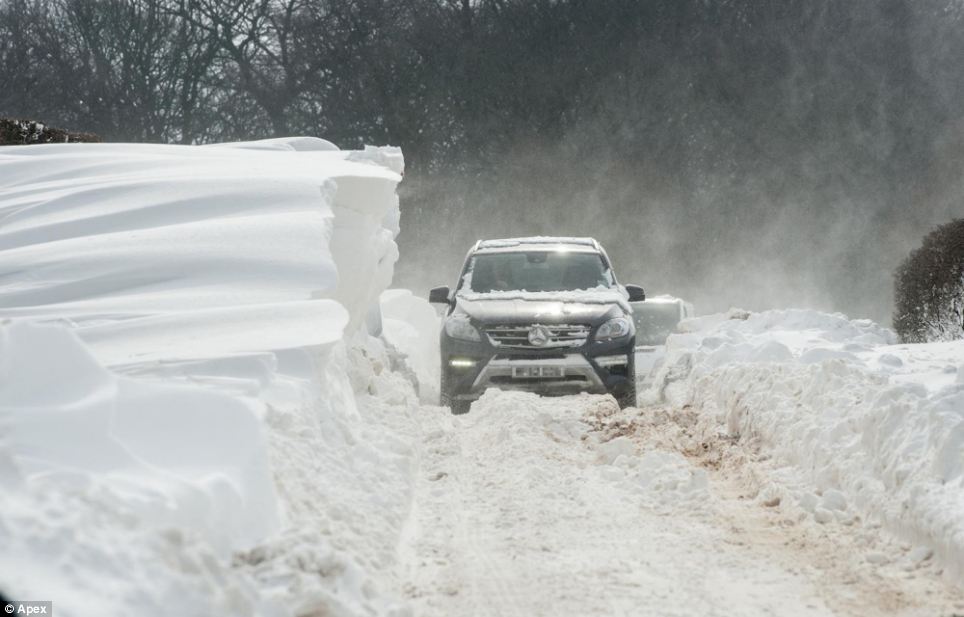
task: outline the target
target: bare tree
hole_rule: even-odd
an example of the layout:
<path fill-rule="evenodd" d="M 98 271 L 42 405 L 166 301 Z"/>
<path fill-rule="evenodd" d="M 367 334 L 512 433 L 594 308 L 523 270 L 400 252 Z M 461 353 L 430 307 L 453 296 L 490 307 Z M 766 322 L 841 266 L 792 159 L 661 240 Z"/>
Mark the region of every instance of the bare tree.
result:
<path fill-rule="evenodd" d="M 298 104 L 303 103 L 313 79 L 322 69 L 327 59 L 312 42 L 313 38 L 326 36 L 324 4 L 305 0 L 179 0 L 178 16 L 191 26 L 205 32 L 216 44 L 219 52 L 217 63 L 221 90 L 250 98 L 265 117 L 273 135 L 286 135 L 290 130 L 290 117 L 298 112 Z"/>

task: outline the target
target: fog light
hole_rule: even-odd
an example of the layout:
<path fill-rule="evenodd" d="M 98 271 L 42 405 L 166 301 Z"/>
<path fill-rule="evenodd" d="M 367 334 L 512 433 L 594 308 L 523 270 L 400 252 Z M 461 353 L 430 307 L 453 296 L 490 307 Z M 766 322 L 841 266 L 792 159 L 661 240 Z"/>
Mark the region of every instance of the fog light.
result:
<path fill-rule="evenodd" d="M 472 367 L 476 365 L 476 361 L 472 359 L 462 358 L 452 358 L 449 363 L 451 367 L 456 368 L 468 368 Z"/>
<path fill-rule="evenodd" d="M 602 367 L 624 366 L 628 364 L 628 357 L 625 355 L 613 355 L 611 356 L 601 356 L 594 358 L 597 364 Z"/>

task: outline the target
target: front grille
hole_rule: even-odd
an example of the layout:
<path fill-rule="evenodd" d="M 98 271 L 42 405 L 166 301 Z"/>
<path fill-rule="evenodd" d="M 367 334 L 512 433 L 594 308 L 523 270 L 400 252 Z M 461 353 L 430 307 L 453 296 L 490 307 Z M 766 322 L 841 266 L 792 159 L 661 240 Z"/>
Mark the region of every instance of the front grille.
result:
<path fill-rule="evenodd" d="M 545 344 L 536 346 L 529 342 L 529 333 L 531 329 L 539 324 L 529 325 L 507 325 L 491 326 L 485 329 L 486 333 L 493 345 L 502 347 L 532 349 L 571 347 L 578 347 L 584 345 L 591 329 L 588 325 L 580 324 L 550 324 L 541 325 L 548 331 L 548 337 Z"/>

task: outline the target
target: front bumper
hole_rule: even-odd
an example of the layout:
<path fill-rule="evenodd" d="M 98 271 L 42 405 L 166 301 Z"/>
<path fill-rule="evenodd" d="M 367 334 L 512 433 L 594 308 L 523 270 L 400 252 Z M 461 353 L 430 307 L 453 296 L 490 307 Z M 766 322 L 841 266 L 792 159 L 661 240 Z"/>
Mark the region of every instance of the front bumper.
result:
<path fill-rule="evenodd" d="M 572 394 L 582 392 L 601 394 L 610 393 L 619 396 L 630 387 L 634 374 L 634 339 L 601 343 L 591 342 L 577 348 L 531 349 L 505 349 L 483 344 L 465 342 L 445 337 L 442 348 L 442 370 L 446 372 L 446 382 L 449 395 L 455 400 L 475 400 L 488 388 L 528 391 L 546 395 Z M 552 377 L 519 377 L 518 372 L 529 367 L 538 368 L 547 367 L 554 368 Z"/>

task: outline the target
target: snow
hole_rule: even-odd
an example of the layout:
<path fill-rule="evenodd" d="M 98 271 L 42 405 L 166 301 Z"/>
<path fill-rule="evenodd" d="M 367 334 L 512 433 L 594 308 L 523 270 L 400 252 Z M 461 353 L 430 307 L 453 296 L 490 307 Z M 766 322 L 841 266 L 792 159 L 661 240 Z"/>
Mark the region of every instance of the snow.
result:
<path fill-rule="evenodd" d="M 603 287 L 598 287 L 594 289 L 559 291 L 532 291 L 518 290 L 492 291 L 483 293 L 468 291 L 470 281 L 466 281 L 456 296 L 471 301 L 502 300 L 517 300 L 535 302 L 565 302 L 591 304 L 620 304 L 626 311 L 630 311 L 628 300 L 628 295 L 619 290 Z"/>
<path fill-rule="evenodd" d="M 729 313 L 682 321 L 657 365 L 642 408 L 620 410 L 612 397 L 583 395 L 553 398 L 490 389 L 464 417 L 436 405 L 440 317 L 425 300 L 390 286 L 399 230 L 398 185 L 405 163 L 395 147 L 344 152 L 315 137 L 199 147 L 115 144 L 38 146 L 0 151 L 0 510 L 0 589 L 5 597 L 52 599 L 59 615 L 211 616 L 609 615 L 638 613 L 641 605 L 658 615 L 934 615 L 964 611 L 964 598 L 935 579 L 938 571 L 960 584 L 964 566 L 964 342 L 898 346 L 892 332 L 871 322 L 801 310 Z M 621 292 L 487 293 L 486 298 L 612 302 Z"/>
<path fill-rule="evenodd" d="M 964 385 L 960 379 L 964 342 L 897 346 L 893 333 L 868 321 L 804 310 L 784 310 L 750 314 L 740 311 L 683 321 L 679 333 L 668 339 L 666 358 L 656 374 L 653 387 L 642 398 L 701 410 L 701 431 L 707 435 L 721 434 L 753 443 L 792 469 L 793 481 L 777 482 L 769 491 L 781 493 L 821 523 L 864 519 L 881 524 L 905 541 L 932 551 L 945 565 L 949 579 L 964 582 Z"/>
<path fill-rule="evenodd" d="M 206 147 L 219 148 L 235 148 L 259 150 L 304 151 L 335 151 L 339 150 L 337 146 L 326 140 L 315 137 L 301 136 L 303 137 L 294 137 L 267 139 L 252 141 L 231 142 L 212 144 Z"/>
<path fill-rule="evenodd" d="M 453 615 L 634 615 L 642 605 L 651 614 L 679 617 L 694 615 L 796 615 L 925 616 L 958 612 L 964 599 L 939 581 L 940 568 L 926 548 L 898 545 L 876 529 L 837 520 L 843 492 L 825 491 L 817 504 L 830 518 L 823 524 L 780 499 L 774 482 L 760 487 L 775 456 L 758 444 L 741 443 L 726 435 L 702 433 L 702 410 L 661 405 L 620 410 L 612 397 L 584 395 L 548 397 L 489 389 L 465 415 L 453 416 L 445 408 L 423 407 L 420 412 L 419 471 L 415 487 L 411 528 L 402 547 L 413 613 L 427 617 Z"/>
<path fill-rule="evenodd" d="M 102 368 L 73 333 L 56 326 L 16 323 L 0 329 L 0 419 L 5 427 L 0 462 L 4 499 L 0 515 L 0 542 L 5 547 L 0 569 L 5 594 L 54 600 L 59 614 L 120 614 L 124 608 L 159 615 L 165 610 L 191 615 L 215 610 L 264 615 L 268 607 L 242 578 L 231 576 L 220 563 L 229 562 L 231 553 L 248 547 L 279 527 L 280 511 L 270 474 L 265 434 L 254 407 L 244 401 L 221 393 L 182 386 L 148 384 L 118 377 Z"/>
<path fill-rule="evenodd" d="M 0 468 L 4 497 L 0 510 L 0 582 L 4 595 L 53 599 L 59 614 L 215 615 L 390 614 L 399 607 L 392 549 L 402 534 L 411 496 L 413 412 L 418 403 L 412 384 L 390 369 L 397 353 L 366 334 L 364 324 L 392 277 L 399 217 L 395 188 L 405 168 L 399 150 L 388 147 L 345 152 L 312 137 L 203 147 L 113 144 L 37 146 L 0 151 Z M 409 327 L 406 315 L 395 315 L 400 327 Z M 412 298 L 407 311 L 424 310 Z"/>
<path fill-rule="evenodd" d="M 380 303 L 385 339 L 407 357 L 409 366 L 414 370 L 417 380 L 422 401 L 432 404 L 438 401 L 440 376 L 439 345 L 441 321 L 435 310 L 426 300 L 414 296 L 410 290 L 392 289 L 381 294 Z"/>
<path fill-rule="evenodd" d="M 0 374 L 0 407 L 9 444 L 8 452 L 25 478 L 44 475 L 48 481 L 63 473 L 67 477 L 88 474 L 116 479 L 139 515 L 159 524 L 198 529 L 220 551 L 245 548 L 278 527 L 277 505 L 268 471 L 266 442 L 256 412 L 245 402 L 217 393 L 170 386 L 150 385 L 118 377 L 102 368 L 74 334 L 62 328 L 21 322 L 3 328 L 0 352 L 4 360 Z"/>
<path fill-rule="evenodd" d="M 134 319 L 127 319 L 79 327 L 76 332 L 91 347 L 102 362 L 111 366 L 174 358 L 181 360 L 226 356 L 244 352 L 291 349 L 330 343 L 340 339 L 348 321 L 348 314 L 340 304 L 331 300 L 308 300 L 266 305 L 260 304 L 167 313 Z"/>
<path fill-rule="evenodd" d="M 533 237 L 524 237 L 500 239 L 491 239 L 480 241 L 478 248 L 483 249 L 504 248 L 515 247 L 523 245 L 570 245 L 594 247 L 596 242 L 593 238 L 581 237 L 531 236 Z"/>
<path fill-rule="evenodd" d="M 0 249 L 3 253 L 1 316 L 60 317 L 77 322 L 171 311 L 325 298 L 338 300 L 351 314 L 354 327 L 390 280 L 397 250 L 392 239 L 397 230 L 397 172 L 372 162 L 373 154 L 318 150 L 284 151 L 233 148 L 100 144 L 77 144 L 71 147 L 45 145 L 0 153 L 3 184 L 0 188 Z M 392 159 L 396 152 L 378 156 Z"/>
<path fill-rule="evenodd" d="M 658 295 L 647 296 L 645 302 L 655 303 L 662 304 L 678 304 L 683 302 L 683 300 L 677 297 L 667 294 L 656 294 Z"/>
<path fill-rule="evenodd" d="M 633 615 L 645 606 L 648 613 L 672 617 L 692 615 L 833 615 L 806 577 L 751 551 L 735 549 L 728 525 L 719 523 L 714 501 L 710 500 L 705 474 L 678 454 L 618 437 L 608 439 L 603 424 L 620 412 L 610 397 L 584 395 L 545 399 L 529 393 L 489 391 L 476 402 L 468 415 L 455 417 L 426 409 L 422 471 L 417 491 L 415 521 L 419 531 L 411 547 L 414 614 L 423 615 Z"/>

